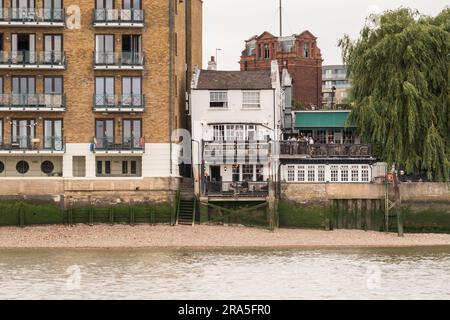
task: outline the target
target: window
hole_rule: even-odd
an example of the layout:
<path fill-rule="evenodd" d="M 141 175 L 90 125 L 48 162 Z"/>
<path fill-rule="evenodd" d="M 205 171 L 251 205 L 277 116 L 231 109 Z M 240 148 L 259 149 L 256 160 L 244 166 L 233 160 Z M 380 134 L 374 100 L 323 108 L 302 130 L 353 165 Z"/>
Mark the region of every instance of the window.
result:
<path fill-rule="evenodd" d="M 315 182 L 315 166 L 308 166 L 308 182 Z"/>
<path fill-rule="evenodd" d="M 243 94 L 243 108 L 260 108 L 260 92 L 256 91 L 244 91 Z"/>
<path fill-rule="evenodd" d="M 348 182 L 349 180 L 349 167 L 344 165 L 342 166 L 341 167 L 341 182 Z"/>
<path fill-rule="evenodd" d="M 111 173 L 111 161 L 105 161 L 105 173 L 106 175 L 110 175 Z"/>
<path fill-rule="evenodd" d="M 214 125 L 213 128 L 213 140 L 217 142 L 221 142 L 224 141 L 224 136 L 225 132 L 224 125 Z"/>
<path fill-rule="evenodd" d="M 19 161 L 16 165 L 16 169 L 18 173 L 22 174 L 26 174 L 29 170 L 29 165 L 27 161 Z"/>
<path fill-rule="evenodd" d="M 61 0 L 44 0 L 44 19 L 47 20 L 58 20 L 58 21 L 63 19 L 63 1 Z"/>
<path fill-rule="evenodd" d="M 317 137 L 316 142 L 320 144 L 326 144 L 327 142 L 327 131 L 325 130 L 320 130 L 318 131 L 317 132 Z"/>
<path fill-rule="evenodd" d="M 240 165 L 233 165 L 232 168 L 232 180 L 233 182 L 237 182 L 240 181 Z"/>
<path fill-rule="evenodd" d="M 349 131 L 345 130 L 347 131 L 343 131 L 343 143 L 346 144 L 354 144 L 355 140 L 354 135 L 354 131 Z"/>
<path fill-rule="evenodd" d="M 293 165 L 289 166 L 288 167 L 287 172 L 287 176 L 288 182 L 294 182 L 295 180 L 295 166 L 291 166 Z"/>
<path fill-rule="evenodd" d="M 331 182 L 338 182 L 338 166 L 331 166 Z"/>
<path fill-rule="evenodd" d="M 35 44 L 36 36 L 35 34 L 22 33 L 18 34 L 11 34 L 11 49 L 12 61 L 17 64 L 23 63 L 24 64 L 36 64 L 36 48 Z M 23 11 L 18 9 L 17 14 L 22 15 Z M 13 15 L 15 13 L 13 10 Z"/>
<path fill-rule="evenodd" d="M 95 60 L 96 64 L 100 64 L 104 65 L 106 64 L 110 65 L 114 64 L 114 35 L 96 35 L 95 42 Z"/>
<path fill-rule="evenodd" d="M 55 108 L 63 107 L 64 103 L 63 98 L 63 77 L 44 77 L 44 103 L 46 107 L 57 107 Z"/>
<path fill-rule="evenodd" d="M 269 59 L 270 57 L 270 48 L 269 44 L 265 44 L 264 47 L 264 59 Z"/>
<path fill-rule="evenodd" d="M 307 43 L 304 43 L 304 55 L 303 53 L 304 58 L 309 58 L 310 56 L 310 47 L 309 43 L 305 42 Z"/>
<path fill-rule="evenodd" d="M 97 171 L 97 175 L 101 175 L 103 172 L 103 162 L 101 161 L 97 161 L 97 166 L 96 164 Z"/>
<path fill-rule="evenodd" d="M 355 165 L 353 166 L 351 166 L 351 181 L 354 182 L 358 182 L 359 180 L 359 166 Z"/>
<path fill-rule="evenodd" d="M 35 77 L 12 77 L 12 89 L 11 104 L 14 106 L 22 106 L 37 105 L 38 103 L 36 93 L 36 81 Z"/>
<path fill-rule="evenodd" d="M 0 163 L 0 173 L 3 173 L 5 169 L 5 166 L 3 162 L 1 160 Z"/>
<path fill-rule="evenodd" d="M 95 81 L 95 89 L 96 95 L 95 102 L 95 106 L 101 107 L 114 106 L 116 105 L 114 93 L 115 93 L 114 86 L 114 77 L 96 77 Z"/>
<path fill-rule="evenodd" d="M 245 135 L 244 125 L 236 125 L 235 128 L 235 137 L 237 141 L 244 141 Z"/>
<path fill-rule="evenodd" d="M 63 130 L 63 120 L 44 120 L 44 148 L 59 151 L 63 151 L 63 138 L 62 134 Z"/>
<path fill-rule="evenodd" d="M 257 139 L 257 130 L 256 126 L 252 125 L 248 125 L 247 128 L 247 133 L 246 137 L 248 141 L 256 141 Z"/>
<path fill-rule="evenodd" d="M 120 58 L 121 58 L 121 63 L 125 65 L 141 65 L 143 61 L 142 58 L 142 46 L 141 35 L 122 35 L 122 45 L 121 50 L 122 50 Z"/>
<path fill-rule="evenodd" d="M 226 141 L 228 142 L 232 142 L 236 140 L 236 135 L 235 126 L 233 125 L 226 125 Z"/>
<path fill-rule="evenodd" d="M 114 120 L 108 119 L 97 119 L 96 122 L 96 148 L 105 149 L 112 148 L 115 140 L 114 137 Z"/>
<path fill-rule="evenodd" d="M 131 166 L 131 173 L 132 175 L 136 175 L 137 173 L 137 161 L 132 161 L 130 162 Z"/>
<path fill-rule="evenodd" d="M 12 142 L 11 140 L 13 146 L 23 149 L 30 149 L 33 145 L 33 141 L 35 137 L 36 129 L 36 122 L 33 118 L 29 120 L 12 120 L 11 126 L 12 134 L 11 132 Z"/>
<path fill-rule="evenodd" d="M 227 92 L 210 92 L 210 108 L 227 108 L 228 104 L 227 97 Z"/>
<path fill-rule="evenodd" d="M 49 161 L 43 161 L 41 165 L 41 171 L 45 174 L 49 174 L 53 173 L 54 169 L 54 165 L 53 162 Z"/>
<path fill-rule="evenodd" d="M 122 174 L 128 174 L 128 161 L 122 161 Z"/>
<path fill-rule="evenodd" d="M 61 64 L 63 61 L 63 36 L 59 34 L 56 35 L 44 35 L 44 63 L 51 64 Z"/>
<path fill-rule="evenodd" d="M 369 182 L 369 166 L 367 165 L 363 165 L 361 168 L 361 181 L 364 182 Z"/>
<path fill-rule="evenodd" d="M 141 93 L 142 90 L 141 77 L 123 77 L 122 80 L 122 106 L 128 106 L 139 107 L 143 106 Z"/>
<path fill-rule="evenodd" d="M 299 166 L 298 167 L 298 181 L 301 182 L 305 182 L 305 166 L 301 165 Z"/>
<path fill-rule="evenodd" d="M 131 120 L 127 119 L 128 120 L 123 120 L 123 144 L 125 148 L 134 149 L 138 148 L 142 148 L 141 144 L 142 130 L 142 123 L 141 119 L 135 119 Z"/>
<path fill-rule="evenodd" d="M 325 182 L 325 166 L 318 166 L 318 173 L 317 177 L 319 182 Z"/>
<path fill-rule="evenodd" d="M 256 181 L 259 182 L 263 182 L 264 180 L 264 166 L 262 165 L 256 165 Z"/>
<path fill-rule="evenodd" d="M 243 165 L 243 180 L 246 181 L 253 181 L 254 170 L 254 166 L 252 165 Z"/>

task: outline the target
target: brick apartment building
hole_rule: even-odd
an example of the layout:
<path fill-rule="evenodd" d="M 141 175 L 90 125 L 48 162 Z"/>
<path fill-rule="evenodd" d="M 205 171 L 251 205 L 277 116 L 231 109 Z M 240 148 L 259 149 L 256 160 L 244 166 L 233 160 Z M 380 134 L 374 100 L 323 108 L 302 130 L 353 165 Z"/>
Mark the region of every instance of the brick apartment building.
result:
<path fill-rule="evenodd" d="M 240 65 L 241 70 L 245 71 L 270 69 L 271 60 L 277 59 L 281 69 L 286 66 L 293 79 L 293 107 L 300 103 L 303 108 L 309 109 L 313 107 L 318 107 L 322 105 L 322 59 L 321 52 L 317 45 L 317 38 L 307 30 L 300 34 L 286 37 L 278 37 L 274 36 L 268 32 L 264 32 L 259 36 L 255 36 L 246 41 L 246 46 L 241 56 Z"/>
<path fill-rule="evenodd" d="M 0 195 L 27 193 L 62 194 L 86 192 L 140 191 L 149 195 L 149 190 L 162 189 L 178 176 L 177 144 L 170 144 L 171 130 L 185 126 L 186 94 L 189 90 L 190 76 L 196 65 L 201 66 L 202 56 L 202 0 L 18 0 L 2 0 L 0 4 L 0 179 Z"/>

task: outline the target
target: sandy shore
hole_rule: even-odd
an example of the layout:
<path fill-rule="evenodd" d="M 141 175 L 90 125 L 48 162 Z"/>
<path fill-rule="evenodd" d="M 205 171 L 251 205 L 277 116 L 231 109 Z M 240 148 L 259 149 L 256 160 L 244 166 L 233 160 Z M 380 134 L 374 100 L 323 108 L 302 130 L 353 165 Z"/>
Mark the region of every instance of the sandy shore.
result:
<path fill-rule="evenodd" d="M 450 245 L 450 235 L 430 234 L 406 234 L 404 238 L 400 238 L 394 233 L 388 234 L 382 233 L 347 230 L 329 231 L 280 229 L 274 232 L 262 229 L 250 228 L 235 226 L 197 226 L 193 227 L 183 226 L 172 227 L 168 226 L 155 226 L 141 225 L 132 227 L 123 225 L 109 226 L 105 225 L 93 226 L 79 225 L 74 227 L 64 226 L 42 226 L 21 228 L 13 227 L 0 227 L 0 248 L 205 248 L 295 248 L 318 247 L 402 247 Z"/>

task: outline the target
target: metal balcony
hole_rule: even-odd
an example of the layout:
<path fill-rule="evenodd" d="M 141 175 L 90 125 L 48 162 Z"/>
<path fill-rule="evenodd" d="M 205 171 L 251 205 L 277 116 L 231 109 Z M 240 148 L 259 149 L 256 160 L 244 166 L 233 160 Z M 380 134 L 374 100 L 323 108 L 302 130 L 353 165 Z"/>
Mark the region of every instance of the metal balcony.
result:
<path fill-rule="evenodd" d="M 143 70 L 144 64 L 144 54 L 139 52 L 94 52 L 94 69 L 99 70 L 115 70 L 119 69 L 130 70 Z"/>
<path fill-rule="evenodd" d="M 0 154 L 27 154 L 31 155 L 36 154 L 65 154 L 65 138 L 61 137 L 51 136 L 44 136 L 43 139 L 38 137 L 26 136 L 18 136 L 14 137 L 7 141 L 7 140 L 0 141 Z"/>
<path fill-rule="evenodd" d="M 366 144 L 318 144 L 310 145 L 304 142 L 288 141 L 281 141 L 279 144 L 280 158 L 356 158 L 371 158 L 371 146 Z"/>
<path fill-rule="evenodd" d="M 62 112 L 66 111 L 66 100 L 65 95 L 59 94 L 0 94 L 0 111 L 24 112 L 28 111 L 37 112 Z"/>
<path fill-rule="evenodd" d="M 95 94 L 93 97 L 93 108 L 94 112 L 145 112 L 145 95 L 99 95 Z"/>
<path fill-rule="evenodd" d="M 144 27 L 145 23 L 145 17 L 144 10 L 132 9 L 95 9 L 93 15 L 93 23 L 94 27 L 124 27 L 129 28 L 131 27 L 140 28 Z"/>
<path fill-rule="evenodd" d="M 66 68 L 66 59 L 65 52 L 49 51 L 40 52 L 34 51 L 14 51 L 8 52 L 4 51 L 0 51 L 0 69 L 43 69 L 41 70 L 56 69 L 61 70 Z"/>
<path fill-rule="evenodd" d="M 16 27 L 20 26 L 35 27 L 65 27 L 65 9 L 25 8 L 4 8 L 0 10 L 0 26 L 6 26 Z"/>
<path fill-rule="evenodd" d="M 91 146 L 91 151 L 96 154 L 121 155 L 137 154 L 137 155 L 145 153 L 145 137 L 130 137 L 126 138 L 120 143 L 116 143 L 113 137 L 99 138 L 94 137 L 93 142 Z"/>

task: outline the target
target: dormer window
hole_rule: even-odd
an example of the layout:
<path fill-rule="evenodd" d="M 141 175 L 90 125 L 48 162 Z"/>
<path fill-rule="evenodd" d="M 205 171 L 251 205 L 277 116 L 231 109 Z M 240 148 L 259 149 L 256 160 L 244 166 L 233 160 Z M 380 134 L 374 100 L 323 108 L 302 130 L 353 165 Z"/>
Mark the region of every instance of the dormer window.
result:
<path fill-rule="evenodd" d="M 225 91 L 211 91 L 210 94 L 210 108 L 227 108 L 228 104 L 227 97 L 227 92 Z"/>

